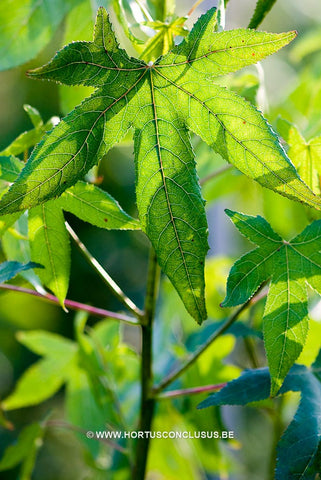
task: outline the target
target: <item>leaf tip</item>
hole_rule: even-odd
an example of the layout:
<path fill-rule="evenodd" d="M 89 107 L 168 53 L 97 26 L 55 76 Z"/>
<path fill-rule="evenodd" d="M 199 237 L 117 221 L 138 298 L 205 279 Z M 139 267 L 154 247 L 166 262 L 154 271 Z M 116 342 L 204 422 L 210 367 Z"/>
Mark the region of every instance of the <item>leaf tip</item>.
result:
<path fill-rule="evenodd" d="M 235 214 L 236 212 L 232 210 L 228 209 L 223 210 L 225 211 L 226 215 L 230 217 L 231 219 Z"/>

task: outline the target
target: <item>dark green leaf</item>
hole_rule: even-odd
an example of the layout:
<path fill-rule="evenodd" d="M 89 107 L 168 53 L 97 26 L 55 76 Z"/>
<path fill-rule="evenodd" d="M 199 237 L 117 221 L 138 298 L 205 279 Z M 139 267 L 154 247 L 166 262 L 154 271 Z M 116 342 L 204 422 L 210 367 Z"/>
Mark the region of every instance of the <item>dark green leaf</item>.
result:
<path fill-rule="evenodd" d="M 24 165 L 24 163 L 19 159 L 12 155 L 10 156 L 1 156 L 0 159 L 0 179 L 9 182 L 14 182 L 21 171 Z"/>
<path fill-rule="evenodd" d="M 0 283 L 2 283 L 6 282 L 10 280 L 23 271 L 28 270 L 34 268 L 44 268 L 38 263 L 33 262 L 29 262 L 26 264 L 22 264 L 18 262 L 14 261 L 6 261 L 8 262 L 1 263 L 0 266 Z"/>
<path fill-rule="evenodd" d="M 258 0 L 256 6 L 254 13 L 249 24 L 248 28 L 256 29 L 260 24 L 276 2 L 276 0 Z"/>
<path fill-rule="evenodd" d="M 301 398 L 300 403 L 294 418 L 278 443 L 277 450 L 276 480 L 314 480 L 319 472 L 320 452 L 321 412 L 321 385 L 317 376 L 320 371 L 320 353 L 311 370 L 301 365 L 294 365 L 289 372 L 279 393 L 283 394 L 289 391 L 301 391 Z M 270 384 L 270 376 L 267 367 L 255 370 L 245 370 L 239 378 L 228 383 L 226 387 L 209 397 L 198 405 L 198 409 L 216 405 L 244 405 L 269 398 Z"/>
<path fill-rule="evenodd" d="M 268 361 L 272 379 L 271 394 L 275 395 L 281 386 L 284 379 L 290 368 L 301 352 L 305 342 L 308 330 L 308 318 L 306 282 L 321 295 L 321 257 L 319 239 L 321 232 L 321 221 L 314 222 L 310 225 L 299 235 L 289 242 L 282 240 L 262 217 L 252 217 L 227 210 L 227 213 L 241 233 L 258 246 L 255 250 L 250 251 L 235 263 L 231 270 L 227 284 L 227 294 L 222 306 L 233 306 L 246 302 L 256 291 L 263 282 L 271 279 L 264 315 L 264 338 Z"/>
<path fill-rule="evenodd" d="M 255 370 L 245 370 L 240 377 L 230 382 L 218 392 L 210 396 L 199 404 L 197 408 L 204 408 L 215 405 L 244 405 L 262 400 L 269 397 L 270 389 L 270 376 L 268 368 L 262 368 Z"/>

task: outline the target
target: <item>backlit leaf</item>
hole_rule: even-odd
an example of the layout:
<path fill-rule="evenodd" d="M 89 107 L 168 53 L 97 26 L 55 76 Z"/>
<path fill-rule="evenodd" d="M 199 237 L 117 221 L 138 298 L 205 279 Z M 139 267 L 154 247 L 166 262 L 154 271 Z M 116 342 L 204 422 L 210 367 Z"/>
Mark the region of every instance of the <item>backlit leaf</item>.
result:
<path fill-rule="evenodd" d="M 257 290 L 262 283 L 270 280 L 270 285 L 264 312 L 263 328 L 265 347 L 272 379 L 271 384 L 271 394 L 275 395 L 280 388 L 284 379 L 292 365 L 299 356 L 305 343 L 308 331 L 308 316 L 306 283 L 321 294 L 321 248 L 319 240 L 321 233 L 321 221 L 316 221 L 307 227 L 304 231 L 289 242 L 282 240 L 262 217 L 253 217 L 226 210 L 228 214 L 240 232 L 259 247 L 246 254 L 237 261 L 232 268 L 227 283 L 227 294 L 222 306 L 234 306 L 246 302 Z"/>
<path fill-rule="evenodd" d="M 31 259 L 45 266 L 38 274 L 43 284 L 55 294 L 63 307 L 68 288 L 70 272 L 70 249 L 69 236 L 65 226 L 65 222 L 62 210 L 54 200 L 29 210 L 28 221 L 29 241 L 31 253 Z"/>
<path fill-rule="evenodd" d="M 212 82 L 213 78 L 257 62 L 290 42 L 296 33 L 273 34 L 241 29 L 216 33 L 214 29 L 216 22 L 215 9 L 211 9 L 199 19 L 187 39 L 153 64 L 131 58 L 119 47 L 104 9 L 99 9 L 93 42 L 75 42 L 65 47 L 45 66 L 29 72 L 30 77 L 53 80 L 69 85 L 95 86 L 95 93 L 63 119 L 38 145 L 18 179 L 0 202 L 0 213 L 4 214 L 32 207 L 62 193 L 83 176 L 116 143 L 122 139 L 131 126 L 135 129 L 135 155 L 137 179 L 137 203 L 142 227 L 150 239 L 157 253 L 159 264 L 175 286 L 189 312 L 199 323 L 206 318 L 204 298 L 204 260 L 207 250 L 207 226 L 203 200 L 201 196 L 188 129 L 192 130 L 227 160 L 235 164 L 237 168 L 263 185 L 291 198 L 320 208 L 321 202 L 302 182 L 280 146 L 276 136 L 259 112 L 244 100 Z"/>
<path fill-rule="evenodd" d="M 62 209 L 75 215 L 79 218 L 98 227 L 106 229 L 120 229 L 133 230 L 140 229 L 139 222 L 128 215 L 120 206 L 117 201 L 106 192 L 94 185 L 79 181 L 76 185 L 70 188 L 60 197 L 54 201 L 56 205 L 59 205 Z"/>

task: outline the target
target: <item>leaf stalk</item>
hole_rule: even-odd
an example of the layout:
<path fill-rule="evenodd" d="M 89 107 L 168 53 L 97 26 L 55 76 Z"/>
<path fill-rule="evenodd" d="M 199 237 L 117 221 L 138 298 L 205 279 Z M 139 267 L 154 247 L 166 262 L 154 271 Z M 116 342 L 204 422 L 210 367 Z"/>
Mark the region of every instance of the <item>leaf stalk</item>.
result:
<path fill-rule="evenodd" d="M 67 230 L 78 249 L 88 263 L 95 271 L 100 277 L 108 287 L 113 294 L 133 315 L 141 321 L 144 317 L 144 312 L 139 309 L 135 304 L 121 289 L 118 285 L 93 256 L 79 238 L 68 222 L 65 222 Z"/>

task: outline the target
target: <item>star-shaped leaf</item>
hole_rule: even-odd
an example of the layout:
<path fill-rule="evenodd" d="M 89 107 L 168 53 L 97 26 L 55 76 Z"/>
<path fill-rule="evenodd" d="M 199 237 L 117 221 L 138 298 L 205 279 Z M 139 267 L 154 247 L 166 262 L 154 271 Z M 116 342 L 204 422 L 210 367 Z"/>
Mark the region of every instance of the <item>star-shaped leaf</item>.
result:
<path fill-rule="evenodd" d="M 280 388 L 285 377 L 295 360 L 299 357 L 306 339 L 308 330 L 308 316 L 306 282 L 321 295 L 321 256 L 320 249 L 321 221 L 316 221 L 306 227 L 304 231 L 289 242 L 283 240 L 272 229 L 266 220 L 260 216 L 254 217 L 245 215 L 227 210 L 228 214 L 240 232 L 259 247 L 246 254 L 234 264 L 230 272 L 227 283 L 227 294 L 222 306 L 234 306 L 246 302 L 257 290 L 262 283 L 271 280 L 264 312 L 263 330 L 266 353 L 271 374 L 271 394 L 275 395 Z"/>
<path fill-rule="evenodd" d="M 320 208 L 321 202 L 302 182 L 279 144 L 276 136 L 259 112 L 245 100 L 217 85 L 212 81 L 215 77 L 232 72 L 258 61 L 290 42 L 296 33 L 273 34 L 240 29 L 218 33 L 214 32 L 216 23 L 215 9 L 210 10 L 198 20 L 188 37 L 164 57 L 160 57 L 154 64 L 131 58 L 118 45 L 105 10 L 101 8 L 98 12 L 93 42 L 74 42 L 62 49 L 49 64 L 30 72 L 29 77 L 52 80 L 69 85 L 81 85 L 97 87 L 95 93 L 69 114 L 38 144 L 18 180 L 0 202 L 0 215 L 32 207 L 62 193 L 79 179 L 116 143 L 120 141 L 130 127 L 135 129 L 135 154 L 137 181 L 137 203 L 142 226 L 155 248 L 160 265 L 175 286 L 190 314 L 199 322 L 206 318 L 204 295 L 204 260 L 207 250 L 207 226 L 204 205 L 200 192 L 188 129 L 196 133 L 217 152 L 243 172 L 263 185 L 289 197 Z"/>
<path fill-rule="evenodd" d="M 300 403 L 294 418 L 282 436 L 277 446 L 277 461 L 275 475 L 275 480 L 314 480 L 317 473 L 320 473 L 321 457 L 320 451 L 321 445 L 320 441 L 321 431 L 321 386 L 320 379 L 321 357 L 320 353 L 311 368 L 300 365 L 294 365 L 288 374 L 279 392 L 281 394 L 292 391 L 301 393 Z M 219 392 L 211 395 L 198 405 L 198 409 L 216 405 L 244 405 L 269 398 L 270 385 L 271 383 L 268 368 L 261 368 L 256 370 L 245 370 L 239 378 L 230 382 Z"/>

